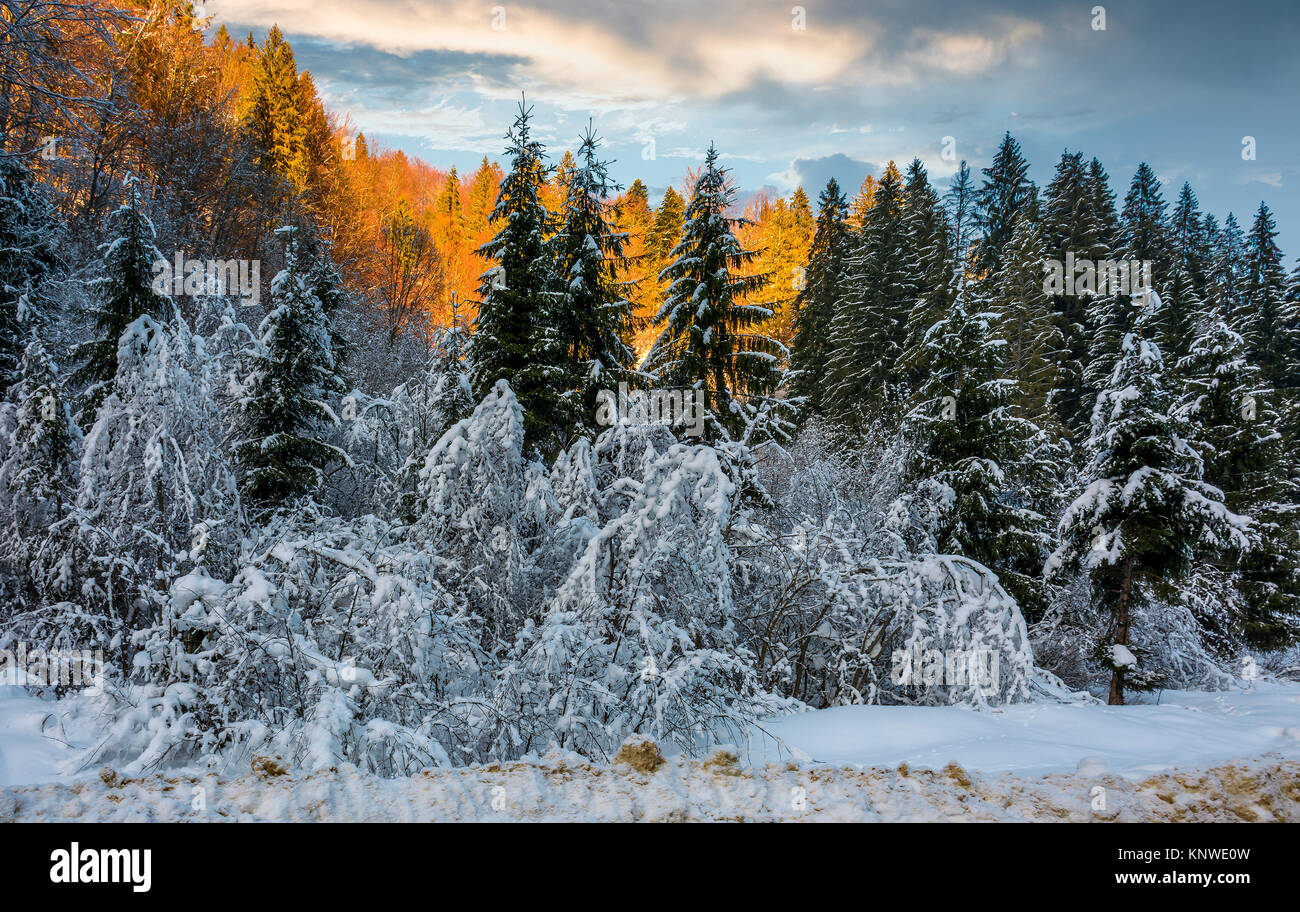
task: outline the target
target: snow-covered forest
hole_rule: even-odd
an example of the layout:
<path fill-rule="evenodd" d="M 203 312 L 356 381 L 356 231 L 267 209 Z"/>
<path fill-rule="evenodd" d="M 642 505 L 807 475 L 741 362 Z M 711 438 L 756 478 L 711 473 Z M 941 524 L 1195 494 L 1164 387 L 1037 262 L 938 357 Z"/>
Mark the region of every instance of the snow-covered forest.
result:
<path fill-rule="evenodd" d="M 1122 704 L 1149 690 L 1226 690 L 1258 676 L 1296 674 L 1300 612 L 1300 263 L 1289 269 L 1268 204 L 1238 216 L 1203 212 L 1190 183 L 1168 201 L 1152 167 L 1119 181 L 1086 152 L 1066 150 L 1041 188 L 1010 132 L 989 164 L 938 185 L 919 160 L 885 167 L 854 196 L 831 179 L 813 203 L 806 253 L 787 263 L 772 232 L 758 236 L 717 148 L 693 165 L 688 194 L 640 211 L 611 177 L 596 122 L 565 145 L 545 145 L 529 100 L 521 100 L 492 175 L 473 294 L 461 294 L 453 271 L 467 269 L 465 214 L 458 183 L 434 224 L 402 208 L 367 222 L 371 151 L 321 100 L 278 29 L 260 43 L 204 34 L 186 3 L 0 2 L 0 655 L 102 654 L 102 679 L 90 693 L 42 675 L 40 661 L 16 670 L 33 695 L 77 701 L 95 720 L 84 763 L 140 774 L 185 767 L 247 770 L 252 757 L 276 755 L 308 772 L 347 763 L 381 778 L 566 751 L 606 764 L 633 735 L 693 758 L 754 738 L 764 720 L 848 705 L 994 708 L 1036 701 Z"/>

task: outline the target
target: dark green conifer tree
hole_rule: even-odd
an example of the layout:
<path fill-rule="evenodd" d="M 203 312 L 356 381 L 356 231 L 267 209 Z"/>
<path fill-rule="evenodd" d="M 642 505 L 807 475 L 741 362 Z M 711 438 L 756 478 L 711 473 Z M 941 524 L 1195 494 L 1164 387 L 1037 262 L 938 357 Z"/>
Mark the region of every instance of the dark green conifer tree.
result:
<path fill-rule="evenodd" d="M 795 332 L 791 356 L 791 366 L 797 373 L 792 384 L 794 394 L 803 398 L 806 414 L 823 415 L 831 347 L 830 333 L 850 238 L 847 221 L 848 201 L 832 177 L 819 197 L 819 210 L 803 286 L 796 298 Z"/>

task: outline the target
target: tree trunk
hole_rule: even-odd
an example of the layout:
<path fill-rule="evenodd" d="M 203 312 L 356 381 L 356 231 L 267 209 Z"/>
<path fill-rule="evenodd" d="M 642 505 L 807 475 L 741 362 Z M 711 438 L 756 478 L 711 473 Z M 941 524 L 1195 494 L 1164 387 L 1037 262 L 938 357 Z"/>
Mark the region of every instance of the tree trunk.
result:
<path fill-rule="evenodd" d="M 1130 558 L 1124 562 L 1117 611 L 1117 624 L 1114 644 L 1127 646 L 1129 642 L 1130 603 L 1132 582 L 1132 562 Z M 1124 705 L 1123 684 L 1123 674 L 1118 670 L 1113 670 L 1108 701 L 1110 705 Z"/>

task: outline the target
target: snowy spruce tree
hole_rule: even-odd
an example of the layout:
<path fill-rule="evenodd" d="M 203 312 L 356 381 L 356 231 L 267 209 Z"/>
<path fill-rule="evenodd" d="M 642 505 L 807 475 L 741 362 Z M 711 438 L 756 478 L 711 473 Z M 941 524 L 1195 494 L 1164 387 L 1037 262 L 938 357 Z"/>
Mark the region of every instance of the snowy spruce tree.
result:
<path fill-rule="evenodd" d="M 1066 151 L 1062 156 L 1044 195 L 1042 227 L 1046 255 L 1064 266 L 1068 255 L 1095 262 L 1110 257 L 1111 236 L 1108 227 L 1117 219 L 1106 173 L 1095 159 L 1089 166 L 1080 153 Z M 1087 295 L 1061 293 L 1050 296 L 1062 340 L 1058 388 L 1054 391 L 1058 414 L 1075 439 L 1085 438 L 1097 389 L 1086 384 L 1085 367 L 1089 362 L 1091 336 L 1089 311 L 1091 298 Z"/>
<path fill-rule="evenodd" d="M 719 167 L 717 149 L 711 145 L 684 216 L 680 243 L 672 250 L 673 261 L 660 275 L 671 282 L 668 293 L 653 322 L 661 330 L 646 360 L 646 369 L 654 372 L 661 384 L 682 389 L 695 389 L 703 392 L 706 411 L 729 433 L 738 432 L 742 424 L 737 401 L 772 393 L 780 381 L 779 359 L 786 354 L 781 344 L 764 333 L 762 323 L 771 316 L 771 309 L 748 301 L 766 287 L 768 276 L 744 273 L 756 254 L 743 247 L 733 230 L 739 221 L 727 215 L 733 196 L 727 170 Z"/>
<path fill-rule="evenodd" d="M 1276 224 L 1269 207 L 1261 203 L 1245 245 L 1245 269 L 1242 285 L 1242 300 L 1236 321 L 1266 379 L 1276 388 L 1290 390 L 1300 385 L 1300 307 L 1288 301 L 1282 253 L 1276 242 Z M 1292 415 L 1291 431 L 1296 430 L 1296 417 Z"/>
<path fill-rule="evenodd" d="M 1166 216 L 1167 205 L 1160 190 L 1160 182 L 1149 165 L 1143 161 L 1136 172 L 1125 199 L 1114 244 L 1114 258 L 1124 262 L 1152 262 L 1153 280 L 1157 286 L 1167 289 L 1171 261 Z M 1109 288 L 1090 297 L 1086 308 L 1090 334 L 1089 356 L 1084 375 L 1084 387 L 1090 392 L 1105 389 L 1121 356 L 1121 345 L 1134 326 L 1138 308 L 1128 291 Z M 1154 342 L 1157 338 L 1160 324 L 1168 319 L 1162 312 L 1149 327 L 1147 334 Z M 1135 276 L 1130 275 L 1131 284 L 1140 284 Z"/>
<path fill-rule="evenodd" d="M 1237 620 L 1241 628 L 1234 631 L 1253 647 L 1267 649 L 1282 646 L 1294 639 L 1300 607 L 1300 540 L 1291 503 L 1296 495 L 1288 471 L 1294 462 L 1285 449 L 1279 415 L 1275 407 L 1277 396 L 1264 381 L 1260 367 L 1250 361 L 1245 339 L 1232 328 L 1229 318 L 1217 309 L 1210 312 L 1179 368 L 1186 379 L 1181 409 L 1194 434 L 1196 447 L 1204 462 L 1204 480 L 1223 491 L 1227 507 L 1255 520 L 1255 536 L 1247 550 L 1236 549 L 1224 555 L 1208 555 L 1208 559 L 1224 566 L 1245 598 L 1245 616 Z"/>
<path fill-rule="evenodd" d="M 830 332 L 850 239 L 847 217 L 847 200 L 832 177 L 819 198 L 819 211 L 803 284 L 795 300 L 796 315 L 794 337 L 790 360 L 792 369 L 797 372 L 792 384 L 794 394 L 802 398 L 806 413 L 822 414 L 831 348 Z"/>
<path fill-rule="evenodd" d="M 1297 262 L 1290 275 L 1287 288 L 1287 295 L 1286 299 L 1289 304 L 1300 308 L 1300 258 L 1297 258 Z"/>
<path fill-rule="evenodd" d="M 1207 280 L 1207 298 L 1217 301 L 1224 312 L 1224 316 L 1236 322 L 1242 305 L 1246 267 L 1245 236 L 1233 213 L 1229 213 L 1222 226 L 1212 238 Z"/>
<path fill-rule="evenodd" d="M 81 414 L 83 425 L 93 423 L 100 403 L 111 392 L 116 372 L 120 338 L 127 327 L 144 315 L 164 320 L 172 311 L 170 301 L 153 291 L 153 263 L 165 259 L 154 245 L 154 227 L 143 211 L 139 179 L 132 177 L 126 181 L 127 200 L 109 220 L 116 232 L 113 239 L 104 244 L 103 274 L 90 283 L 96 302 L 94 310 L 94 338 L 77 348 L 77 356 L 82 363 L 75 376 L 77 381 L 85 384 Z"/>
<path fill-rule="evenodd" d="M 1028 177 L 1028 164 L 1022 153 L 1018 142 L 1007 131 L 989 167 L 983 170 L 984 181 L 978 193 L 978 221 L 983 233 L 977 252 L 976 264 L 983 274 L 994 274 L 1002 265 L 1002 250 L 1010 241 L 1018 218 L 1026 208 L 1033 205 L 1037 196 L 1037 189 Z"/>
<path fill-rule="evenodd" d="M 565 382 L 565 425 L 570 434 L 595 435 L 598 390 L 617 390 L 619 382 L 627 382 L 636 358 L 627 341 L 633 336 L 634 317 L 617 272 L 625 265 L 624 234 L 616 230 L 609 218 L 608 197 L 618 189 L 608 177 L 607 163 L 596 157 L 600 141 L 589 125 L 580 145 L 574 170 L 568 176 L 562 226 L 547 246 L 559 284 L 547 321 L 562 348 L 567 375 Z"/>
<path fill-rule="evenodd" d="M 952 272 L 951 229 L 940 200 L 930 184 L 928 174 L 919 159 L 914 159 L 909 166 L 904 183 L 903 216 L 908 249 L 915 263 L 914 301 L 908 314 L 904 347 L 905 353 L 921 345 L 930 327 L 945 315 L 961 282 Z M 898 372 L 900 385 L 909 393 L 915 389 L 919 379 L 903 370 Z"/>
<path fill-rule="evenodd" d="M 831 324 L 827 387 L 824 394 L 829 415 L 839 423 L 853 426 L 871 415 L 892 410 L 900 397 L 895 369 L 906 344 L 908 320 L 915 302 L 919 267 L 904 220 L 904 198 L 902 176 L 891 162 L 875 190 L 874 201 L 848 255 L 840 295 Z"/>
<path fill-rule="evenodd" d="M 1136 171 L 1124 200 L 1121 216 L 1117 246 L 1121 258 L 1142 261 L 1149 260 L 1153 261 L 1154 279 L 1157 285 L 1167 287 L 1173 255 L 1170 242 L 1169 225 L 1166 214 L 1168 207 L 1161 190 L 1161 182 L 1147 162 L 1142 162 Z"/>
<path fill-rule="evenodd" d="M 19 364 L 30 336 L 24 324 L 37 318 L 34 310 L 47 282 L 60 274 L 62 266 L 55 252 L 57 226 L 43 188 L 34 182 L 28 170 L 19 158 L 0 152 L 0 398 L 18 378 Z"/>
<path fill-rule="evenodd" d="M 1120 360 L 1094 407 L 1092 429 L 1086 448 L 1088 462 L 1077 482 L 1079 490 L 1059 521 L 1060 544 L 1046 563 L 1049 580 L 1069 569 L 1081 570 L 1090 582 L 1094 601 L 1105 610 L 1110 622 L 1101 638 L 1096 657 L 1111 672 L 1109 703 L 1123 704 L 1125 689 L 1146 689 L 1159 682 L 1159 671 L 1143 662 L 1146 651 L 1137 645 L 1133 623 L 1136 604 L 1169 593 L 1185 575 L 1194 554 L 1250 547 L 1252 536 L 1249 520 L 1228 509 L 1222 492 L 1203 480 L 1203 460 L 1189 443 L 1187 429 L 1176 409 L 1159 346 L 1143 336 L 1159 320 L 1161 303 L 1158 294 L 1152 293 L 1120 349 Z"/>
<path fill-rule="evenodd" d="M 967 556 L 994 570 L 1029 618 L 1041 614 L 1044 601 L 1040 579 L 1041 561 L 1048 548 L 1047 521 L 1041 506 L 1049 501 L 1031 467 L 1040 430 L 1016 410 L 1017 381 L 1008 378 L 1007 345 L 996 333 L 997 313 L 967 311 L 964 299 L 957 299 L 945 317 L 929 329 L 912 365 L 924 379 L 906 423 L 916 442 L 908 472 L 928 508 L 918 511 L 930 517 L 931 534 L 940 552 Z"/>
<path fill-rule="evenodd" d="M 1205 220 L 1200 210 L 1197 197 L 1189 182 L 1184 182 L 1169 217 L 1168 229 L 1173 265 L 1180 267 L 1189 277 L 1196 296 L 1201 299 L 1205 296 L 1210 253 L 1210 238 L 1207 233 Z"/>
<path fill-rule="evenodd" d="M 300 263 L 298 245 L 291 229 L 280 229 L 287 236 L 285 266 L 271 281 L 271 309 L 260 325 L 258 340 L 249 352 L 249 368 L 238 405 L 238 440 L 233 449 L 240 464 L 242 489 L 252 505 L 275 508 L 295 498 L 314 494 L 322 483 L 328 462 L 347 459 L 340 449 L 325 442 L 324 425 L 337 419 L 326 399 L 344 388 L 336 367 L 329 323 L 319 298 L 307 281 L 311 270 Z"/>
<path fill-rule="evenodd" d="M 1008 378 L 1015 381 L 1016 403 L 1019 413 L 1042 427 L 1054 422 L 1055 404 L 1053 399 L 1062 381 L 1062 363 L 1065 359 L 1065 340 L 1043 284 L 1043 263 L 1047 256 L 1042 230 L 1029 213 L 1019 216 L 1009 241 L 1003 251 L 1003 266 L 987 282 L 987 309 L 999 315 L 998 331 L 1005 342 L 1005 367 Z"/>
<path fill-rule="evenodd" d="M 1179 368 L 1186 377 L 1182 408 L 1191 425 L 1204 466 L 1204 477 L 1224 492 L 1228 506 L 1239 512 L 1248 512 L 1278 497 L 1285 477 L 1281 435 L 1278 430 L 1279 417 L 1274 406 L 1275 395 L 1262 378 L 1262 370 L 1250 361 L 1245 338 L 1233 329 L 1230 319 L 1217 309 L 1209 311 Z"/>
<path fill-rule="evenodd" d="M 1197 287 L 1194 271 L 1199 272 L 1201 268 L 1199 264 L 1190 268 L 1183 258 L 1177 258 L 1171 267 L 1167 293 L 1162 295 L 1163 307 L 1158 324 L 1151 327 L 1154 339 L 1167 359 L 1172 373 L 1178 374 L 1183 359 L 1200 326 L 1206 319 L 1205 304 Z"/>
<path fill-rule="evenodd" d="M 952 232 L 952 269 L 958 285 L 963 287 L 966 282 L 978 233 L 977 214 L 977 190 L 967 161 L 962 160 L 943 198 L 944 205 Z"/>
<path fill-rule="evenodd" d="M 567 375 L 562 342 L 551 318 L 559 292 L 545 242 L 553 227 L 540 194 L 548 173 L 541 144 L 532 137 L 531 109 L 521 103 L 508 137 L 507 153 L 512 165 L 501 183 L 491 221 L 498 233 L 480 249 L 482 254 L 496 263 L 480 279 L 480 305 L 468 358 L 476 396 L 487 396 L 502 378 L 508 382 L 523 409 L 527 431 L 527 450 L 555 450 L 565 421 L 563 400 Z"/>

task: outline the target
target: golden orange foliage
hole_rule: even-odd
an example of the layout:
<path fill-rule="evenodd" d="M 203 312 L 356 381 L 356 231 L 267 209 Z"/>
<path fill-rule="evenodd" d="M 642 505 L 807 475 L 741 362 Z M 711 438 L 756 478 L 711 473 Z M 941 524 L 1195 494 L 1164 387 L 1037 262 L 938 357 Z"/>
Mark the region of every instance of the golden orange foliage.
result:
<path fill-rule="evenodd" d="M 326 110 L 310 73 L 297 67 L 289 42 L 276 28 L 262 41 L 231 36 L 224 27 L 206 39 L 190 4 L 173 0 L 101 0 L 129 14 L 117 21 L 113 51 L 102 42 L 81 41 L 71 25 L 62 53 L 74 55 L 91 82 L 90 93 L 118 101 L 102 108 L 87 105 L 79 111 L 87 169 L 68 179 L 55 164 L 35 163 L 49 183 L 62 187 L 69 218 L 94 227 L 115 204 L 116 181 L 129 172 L 168 192 L 151 195 L 156 217 L 185 227 L 194 246 L 265 254 L 272 229 L 302 213 L 316 221 L 347 284 L 390 320 L 392 329 L 474 318 L 481 276 L 489 265 L 477 251 L 495 232 L 490 219 L 503 171 L 485 157 L 471 174 L 439 168 L 361 135 L 347 117 Z M 633 347 L 643 355 L 659 332 L 652 322 L 668 288 L 657 276 L 670 261 L 695 175 L 688 171 L 684 184 L 654 208 L 640 180 L 610 204 L 619 228 L 626 232 L 624 280 L 638 320 Z M 792 330 L 792 302 L 811 238 L 812 216 L 802 189 L 787 199 L 756 198 L 746 213 L 754 222 L 740 230 L 742 243 L 761 252 L 756 267 L 772 279 L 762 301 L 776 310 L 767 330 L 788 345 Z M 11 101 L 9 123 L 28 147 L 45 133 L 73 134 L 71 123 L 53 123 L 59 112 L 26 112 Z M 575 159 L 565 150 L 542 188 L 543 203 L 559 217 Z M 866 184 L 857 209 L 870 204 Z"/>

